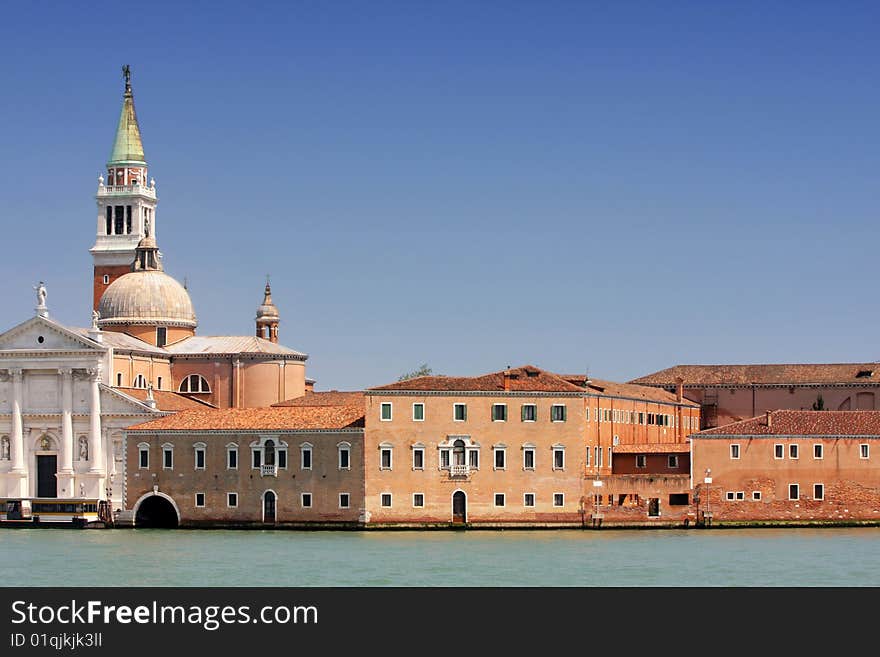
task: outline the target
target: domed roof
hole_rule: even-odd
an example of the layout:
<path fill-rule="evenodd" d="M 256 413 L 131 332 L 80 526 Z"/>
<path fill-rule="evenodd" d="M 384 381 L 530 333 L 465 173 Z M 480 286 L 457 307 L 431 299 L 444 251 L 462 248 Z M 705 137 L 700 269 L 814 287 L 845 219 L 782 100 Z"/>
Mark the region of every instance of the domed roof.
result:
<path fill-rule="evenodd" d="M 98 324 L 102 326 L 125 323 L 140 324 L 157 324 L 195 328 L 197 324 L 196 316 L 188 293 L 184 287 L 172 277 L 159 270 L 139 270 L 127 274 L 114 281 L 105 291 L 100 300 L 98 310 L 100 317 Z"/>

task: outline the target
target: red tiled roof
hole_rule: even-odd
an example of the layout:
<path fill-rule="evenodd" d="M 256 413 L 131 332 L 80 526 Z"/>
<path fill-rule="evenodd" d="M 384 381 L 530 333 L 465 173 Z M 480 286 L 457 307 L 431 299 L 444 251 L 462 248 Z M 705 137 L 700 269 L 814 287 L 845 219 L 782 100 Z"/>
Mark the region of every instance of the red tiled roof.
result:
<path fill-rule="evenodd" d="M 693 434 L 694 439 L 723 435 L 752 436 L 770 436 L 774 435 L 795 436 L 820 436 L 824 435 L 839 436 L 880 436 L 880 411 L 818 411 L 778 410 L 770 413 L 770 427 L 767 423 L 767 414 L 723 426 L 709 429 Z"/>
<path fill-rule="evenodd" d="M 212 404 L 171 391 L 162 391 L 153 389 L 153 396 L 156 402 L 158 410 L 167 411 L 180 411 L 192 409 L 202 409 L 217 408 Z M 140 388 L 134 388 L 114 387 L 113 389 L 139 400 L 139 401 L 146 402 L 148 390 Z"/>
<path fill-rule="evenodd" d="M 584 388 L 589 392 L 597 392 L 604 395 L 615 397 L 625 397 L 645 400 L 651 402 L 662 403 L 683 404 L 689 406 L 698 407 L 699 405 L 686 398 L 679 402 L 675 394 L 652 386 L 638 385 L 627 383 L 619 383 L 591 378 L 589 385 L 585 385 L 585 376 L 582 374 L 576 375 L 563 374 L 559 376 L 569 382 Z"/>
<path fill-rule="evenodd" d="M 685 385 L 762 384 L 774 384 L 778 385 L 793 384 L 841 383 L 874 384 L 880 383 L 880 363 L 852 363 L 848 364 L 764 364 L 742 365 L 678 365 L 629 381 L 634 384 L 674 386 L 677 378 L 683 379 Z"/>
<path fill-rule="evenodd" d="M 362 427 L 365 413 L 363 406 L 357 407 L 329 406 L 325 407 L 275 407 L 189 410 L 129 427 L 129 431 L 147 432 L 152 431 L 196 431 L 229 430 L 252 431 L 336 429 Z"/>
<path fill-rule="evenodd" d="M 475 391 L 498 392 L 505 392 L 505 375 L 509 373 L 509 392 L 583 392 L 582 388 L 566 381 L 554 374 L 530 365 L 519 367 L 474 377 L 428 376 L 419 377 L 369 389 L 369 391 L 399 390 L 406 391 L 444 391 L 467 392 Z"/>
<path fill-rule="evenodd" d="M 360 406 L 362 409 L 365 405 L 364 391 L 337 391 L 318 392 L 310 392 L 301 396 L 272 404 L 273 407 L 312 407 L 335 406 Z"/>
<path fill-rule="evenodd" d="M 656 444 L 634 444 L 620 445 L 613 447 L 613 455 L 624 454 L 657 454 L 680 453 L 689 453 L 691 447 L 686 443 L 678 443 Z"/>

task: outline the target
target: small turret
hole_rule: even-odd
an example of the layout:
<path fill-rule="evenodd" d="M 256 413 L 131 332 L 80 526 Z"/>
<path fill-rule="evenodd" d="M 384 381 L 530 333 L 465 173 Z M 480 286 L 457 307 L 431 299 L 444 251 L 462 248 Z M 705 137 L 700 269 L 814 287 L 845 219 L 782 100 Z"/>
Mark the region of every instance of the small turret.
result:
<path fill-rule="evenodd" d="M 262 303 L 257 310 L 256 317 L 256 336 L 262 338 L 266 339 L 274 343 L 278 343 L 278 326 L 280 322 L 280 316 L 277 308 L 274 304 L 271 297 L 271 289 L 268 275 L 264 293 L 264 298 Z"/>

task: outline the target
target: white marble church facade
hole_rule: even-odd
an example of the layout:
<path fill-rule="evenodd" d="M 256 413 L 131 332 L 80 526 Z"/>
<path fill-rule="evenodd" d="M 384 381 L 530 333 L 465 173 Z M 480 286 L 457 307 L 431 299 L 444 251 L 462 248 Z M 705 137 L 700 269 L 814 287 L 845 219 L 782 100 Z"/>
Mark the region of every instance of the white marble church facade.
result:
<path fill-rule="evenodd" d="M 106 385 L 104 381 L 111 368 L 113 348 L 103 343 L 102 331 L 93 329 L 84 335 L 50 319 L 44 309 L 38 309 L 38 315 L 0 335 L 0 497 L 15 498 L 101 499 L 111 501 L 113 510 L 124 509 L 123 488 L 123 430 L 134 423 L 163 415 L 150 401 L 142 402 Z"/>

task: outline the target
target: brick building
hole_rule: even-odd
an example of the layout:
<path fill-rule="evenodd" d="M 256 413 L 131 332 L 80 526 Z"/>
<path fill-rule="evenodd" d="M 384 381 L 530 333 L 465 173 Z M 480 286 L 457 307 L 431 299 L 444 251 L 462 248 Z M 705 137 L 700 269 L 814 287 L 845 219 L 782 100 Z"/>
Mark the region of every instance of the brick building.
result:
<path fill-rule="evenodd" d="M 126 435 L 125 495 L 127 512 L 118 521 L 139 526 L 353 526 L 359 522 L 363 507 L 363 394 L 356 394 L 354 399 L 328 400 L 320 393 L 311 393 L 284 406 L 252 409 L 219 409 L 187 410 L 129 428 Z"/>
<path fill-rule="evenodd" d="M 710 428 L 754 417 L 767 411 L 783 409 L 800 410 L 880 410 L 880 362 L 841 364 L 767 364 L 745 365 L 678 365 L 635 379 L 631 383 L 675 391 L 680 385 L 686 398 L 701 405 L 702 428 Z"/>
<path fill-rule="evenodd" d="M 877 458 L 880 447 L 880 411 L 801 411 L 779 410 L 746 420 L 699 432 L 691 436 L 693 481 L 696 507 L 701 517 L 708 512 L 712 523 L 758 523 L 762 522 L 825 523 L 880 521 L 880 469 Z"/>

